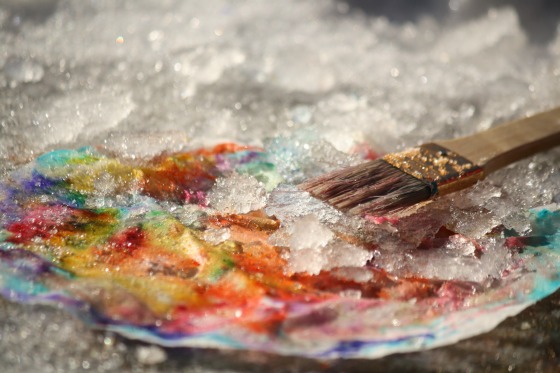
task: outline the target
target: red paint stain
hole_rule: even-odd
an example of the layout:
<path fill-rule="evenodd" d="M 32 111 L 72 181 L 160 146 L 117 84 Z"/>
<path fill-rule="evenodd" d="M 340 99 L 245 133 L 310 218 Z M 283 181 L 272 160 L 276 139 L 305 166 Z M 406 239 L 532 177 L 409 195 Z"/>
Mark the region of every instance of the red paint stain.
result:
<path fill-rule="evenodd" d="M 120 232 L 113 236 L 111 238 L 108 242 L 108 246 L 113 250 L 125 254 L 131 254 L 143 245 L 145 237 L 144 233 L 140 227 L 130 227 L 125 230 Z"/>
<path fill-rule="evenodd" d="M 57 233 L 58 228 L 62 227 L 66 218 L 72 213 L 71 209 L 64 206 L 39 206 L 32 210 L 29 214 L 19 221 L 10 224 L 6 229 L 12 234 L 7 241 L 16 244 L 25 244 L 34 239 L 48 239 Z"/>

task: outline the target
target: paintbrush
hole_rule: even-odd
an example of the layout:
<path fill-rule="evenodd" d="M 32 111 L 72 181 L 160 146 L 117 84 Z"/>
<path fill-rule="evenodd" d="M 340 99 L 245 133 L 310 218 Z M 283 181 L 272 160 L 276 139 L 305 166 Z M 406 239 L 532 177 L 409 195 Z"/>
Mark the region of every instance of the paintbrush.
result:
<path fill-rule="evenodd" d="M 560 144 L 560 107 L 549 111 L 497 126 L 488 130 L 468 136 L 449 140 L 436 141 L 397 153 L 388 154 L 378 159 L 328 173 L 304 182 L 299 187 L 336 208 L 353 215 L 385 215 L 400 211 L 427 200 L 472 186 L 492 172 L 524 158 L 549 149 Z"/>

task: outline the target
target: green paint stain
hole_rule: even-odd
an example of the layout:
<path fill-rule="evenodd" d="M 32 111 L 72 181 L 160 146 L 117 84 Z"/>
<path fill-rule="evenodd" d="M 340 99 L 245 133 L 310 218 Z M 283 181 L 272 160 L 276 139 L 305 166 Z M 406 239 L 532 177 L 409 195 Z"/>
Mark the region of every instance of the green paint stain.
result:
<path fill-rule="evenodd" d="M 242 165 L 236 168 L 237 172 L 250 175 L 254 177 L 265 186 L 266 191 L 268 192 L 272 191 L 275 187 L 283 181 L 282 176 L 277 172 L 275 167 L 273 163 L 267 162 L 259 161 Z"/>

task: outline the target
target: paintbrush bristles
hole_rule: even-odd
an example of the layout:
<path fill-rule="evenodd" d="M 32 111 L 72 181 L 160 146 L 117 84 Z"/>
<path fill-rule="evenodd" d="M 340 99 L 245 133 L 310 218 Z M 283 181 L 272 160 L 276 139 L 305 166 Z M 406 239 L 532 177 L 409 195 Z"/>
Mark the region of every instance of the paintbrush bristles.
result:
<path fill-rule="evenodd" d="M 306 191 L 315 197 L 322 200 L 336 208 L 354 215 L 362 215 L 367 214 L 379 216 L 398 211 L 420 202 L 427 200 L 432 196 L 432 186 L 427 182 L 416 178 L 404 172 L 381 159 L 377 159 L 354 166 L 332 172 L 307 181 L 300 185 L 301 189 Z"/>

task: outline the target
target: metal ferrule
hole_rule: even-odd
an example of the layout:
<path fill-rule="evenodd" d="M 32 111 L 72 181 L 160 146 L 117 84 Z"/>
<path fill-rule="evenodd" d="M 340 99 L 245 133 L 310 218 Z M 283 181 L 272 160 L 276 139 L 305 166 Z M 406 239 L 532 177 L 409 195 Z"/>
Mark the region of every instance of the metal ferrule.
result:
<path fill-rule="evenodd" d="M 432 188 L 432 196 L 448 194 L 469 187 L 485 177 L 483 168 L 473 163 L 467 159 L 445 148 L 433 143 L 429 143 L 416 148 L 411 149 L 398 153 L 389 154 L 383 157 L 383 160 L 404 172 L 418 179 L 423 180 L 430 184 Z"/>

